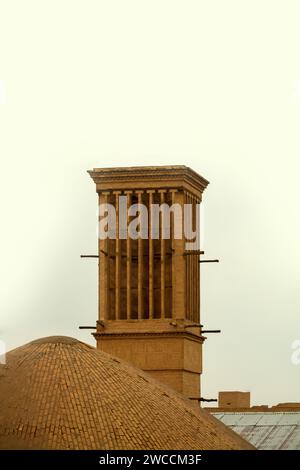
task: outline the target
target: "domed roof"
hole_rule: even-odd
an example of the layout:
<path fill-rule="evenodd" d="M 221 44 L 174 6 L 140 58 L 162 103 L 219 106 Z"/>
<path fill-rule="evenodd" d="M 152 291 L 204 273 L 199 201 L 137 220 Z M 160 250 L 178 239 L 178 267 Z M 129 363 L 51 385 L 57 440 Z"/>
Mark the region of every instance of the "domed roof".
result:
<path fill-rule="evenodd" d="M 249 444 L 205 411 L 197 408 L 181 395 L 161 384 L 143 372 L 75 339 L 64 337 L 50 337 L 31 342 L 8 353 L 6 365 L 0 365 L 0 448 L 5 449 L 174 449 L 233 449 L 252 448 Z"/>

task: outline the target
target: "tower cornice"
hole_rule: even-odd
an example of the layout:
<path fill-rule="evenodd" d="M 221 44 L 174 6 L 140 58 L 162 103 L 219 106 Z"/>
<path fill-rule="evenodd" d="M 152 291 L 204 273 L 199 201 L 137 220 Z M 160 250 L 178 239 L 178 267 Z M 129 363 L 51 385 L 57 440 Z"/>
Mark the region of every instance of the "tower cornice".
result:
<path fill-rule="evenodd" d="M 140 166 L 128 167 L 106 168 L 95 168 L 88 172 L 95 183 L 98 192 L 109 189 L 114 190 L 131 189 L 142 189 L 149 188 L 149 182 L 151 182 L 151 188 L 168 189 L 175 189 L 179 188 L 189 191 L 199 197 L 203 192 L 209 183 L 206 179 L 190 168 L 183 165 L 176 165 L 172 166 Z"/>

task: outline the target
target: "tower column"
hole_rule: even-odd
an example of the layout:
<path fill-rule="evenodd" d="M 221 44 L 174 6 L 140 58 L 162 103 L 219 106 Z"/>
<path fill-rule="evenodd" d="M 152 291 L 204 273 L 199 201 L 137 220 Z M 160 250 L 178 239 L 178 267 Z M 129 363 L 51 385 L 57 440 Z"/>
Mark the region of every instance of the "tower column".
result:
<path fill-rule="evenodd" d="M 109 238 L 102 239 L 98 236 L 98 243 L 99 263 L 98 268 L 99 274 L 98 278 L 99 282 L 98 285 L 98 291 L 99 293 L 98 298 L 99 310 L 99 314 L 98 319 L 104 321 L 108 319 L 109 311 L 109 259 L 108 255 L 109 249 Z M 99 207 L 103 205 L 107 205 L 110 192 L 104 191 L 99 193 Z M 99 219 L 100 222 L 100 216 Z"/>
<path fill-rule="evenodd" d="M 99 202 L 109 202 L 114 205 L 116 212 L 116 233 L 114 239 L 99 241 L 99 318 L 103 321 L 98 323 L 94 336 L 97 341 L 97 348 L 122 359 L 147 372 L 157 379 L 197 402 L 200 395 L 200 384 L 202 344 L 205 339 L 197 325 L 199 316 L 199 267 L 197 254 L 186 251 L 186 239 L 184 231 L 184 203 L 193 203 L 193 213 L 188 223 L 195 223 L 195 201 L 200 198 L 208 182 L 194 171 L 184 166 L 174 166 L 156 167 L 97 168 L 90 172 L 99 194 Z M 121 194 L 127 194 L 127 210 L 133 202 L 146 205 L 148 209 L 148 239 L 145 239 L 146 227 L 139 227 L 143 234 L 137 239 L 131 239 L 128 233 L 128 225 L 139 215 L 123 218 L 119 223 L 119 213 L 123 207 L 118 199 Z M 160 227 L 152 227 L 152 204 L 174 205 L 171 210 L 168 206 L 170 221 L 166 218 L 162 227 L 163 211 L 159 211 Z M 127 221 L 127 240 L 123 240 L 123 224 Z M 169 222 L 171 226 L 170 237 L 165 238 L 164 228 L 169 232 Z M 152 237 L 152 228 L 156 229 Z"/>
<path fill-rule="evenodd" d="M 165 260 L 166 255 L 165 250 L 165 227 L 166 221 L 164 217 L 163 210 L 160 213 L 160 282 L 160 292 L 161 296 L 160 301 L 160 314 L 161 318 L 165 318 L 166 314 L 165 309 Z M 159 190 L 160 196 L 160 203 L 162 206 L 165 202 L 165 196 L 166 190 Z"/>
<path fill-rule="evenodd" d="M 121 246 L 119 234 L 119 196 L 121 195 L 121 191 L 114 191 L 115 198 L 116 216 L 116 228 L 115 251 L 115 319 L 118 320 L 120 319 L 120 304 L 121 282 Z"/>
<path fill-rule="evenodd" d="M 154 309 L 154 265 L 153 254 L 154 256 L 153 248 L 152 227 L 153 205 L 153 195 L 155 192 L 155 190 L 147 190 L 148 198 L 149 221 L 148 225 L 149 235 L 149 319 L 153 319 Z"/>
<path fill-rule="evenodd" d="M 138 319 L 142 319 L 143 317 L 143 277 L 144 272 L 143 247 L 143 242 L 142 233 L 143 229 L 142 222 L 139 228 L 140 230 L 138 241 Z M 143 202 L 142 196 L 144 192 L 145 191 L 135 191 L 138 196 L 138 203 L 140 206 Z"/>
<path fill-rule="evenodd" d="M 173 239 L 172 273 L 172 317 L 176 319 L 184 319 L 186 315 L 186 257 L 184 256 L 185 250 L 185 242 L 183 222 L 184 220 L 184 209 L 185 197 L 183 191 L 172 191 L 172 204 L 178 204 L 181 208 L 181 215 L 175 211 L 174 216 L 174 225 L 181 226 L 182 239 Z"/>
<path fill-rule="evenodd" d="M 131 205 L 132 197 L 132 191 L 125 191 L 127 198 L 127 229 L 126 252 L 126 316 L 128 321 L 131 317 L 131 269 L 132 265 L 131 246 L 131 237 L 129 236 L 128 229 L 130 221 L 129 213 L 129 209 Z"/>

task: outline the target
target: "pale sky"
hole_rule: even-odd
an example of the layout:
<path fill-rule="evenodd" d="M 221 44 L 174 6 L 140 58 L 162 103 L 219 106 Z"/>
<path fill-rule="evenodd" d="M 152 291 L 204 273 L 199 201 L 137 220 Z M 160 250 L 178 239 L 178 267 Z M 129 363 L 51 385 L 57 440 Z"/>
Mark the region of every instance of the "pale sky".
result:
<path fill-rule="evenodd" d="M 97 260 L 80 260 L 80 254 L 97 252 L 96 223 L 97 201 L 94 184 L 85 170 L 103 166 L 184 164 L 191 167 L 211 182 L 203 197 L 205 208 L 205 250 L 207 257 L 220 258 L 220 264 L 202 265 L 202 323 L 209 329 L 222 329 L 221 335 L 210 335 L 205 343 L 202 396 L 216 398 L 219 390 L 251 390 L 253 403 L 264 404 L 299 400 L 300 366 L 291 364 L 292 342 L 300 338 L 300 303 L 299 280 L 300 260 L 299 183 L 300 161 L 300 2 L 289 0 L 134 0 L 119 1 L 83 0 L 0 0 L 0 119 L 1 193 L 1 311 L 0 338 L 9 349 L 39 337 L 57 334 L 69 335 L 95 344 L 89 332 L 78 331 L 78 325 L 94 325 L 97 317 Z"/>

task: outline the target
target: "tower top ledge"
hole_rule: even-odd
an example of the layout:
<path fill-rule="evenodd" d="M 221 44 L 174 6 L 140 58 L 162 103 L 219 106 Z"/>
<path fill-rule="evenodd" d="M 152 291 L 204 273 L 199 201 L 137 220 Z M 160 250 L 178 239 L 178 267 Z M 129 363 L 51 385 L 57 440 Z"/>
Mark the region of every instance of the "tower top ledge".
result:
<path fill-rule="evenodd" d="M 103 168 L 95 168 L 88 172 L 96 185 L 97 192 L 110 190 L 139 189 L 156 189 L 161 188 L 172 189 L 183 189 L 192 192 L 197 196 L 201 195 L 209 183 L 206 179 L 190 168 L 184 165 L 172 165 L 170 166 L 141 166 L 125 167 Z"/>

